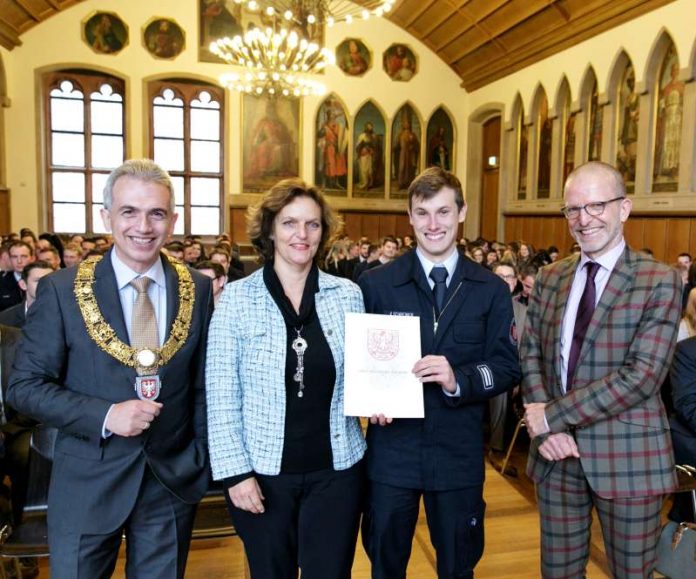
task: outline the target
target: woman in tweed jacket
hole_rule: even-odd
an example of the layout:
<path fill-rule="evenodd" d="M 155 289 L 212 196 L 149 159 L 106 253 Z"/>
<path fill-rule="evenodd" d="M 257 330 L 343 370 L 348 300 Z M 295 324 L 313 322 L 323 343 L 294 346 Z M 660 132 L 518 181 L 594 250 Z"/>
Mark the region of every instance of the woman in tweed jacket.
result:
<path fill-rule="evenodd" d="M 344 313 L 364 311 L 361 292 L 355 284 L 317 270 L 317 255 L 334 232 L 337 219 L 319 191 L 298 179 L 287 179 L 274 186 L 248 217 L 249 236 L 264 261 L 264 268 L 226 287 L 210 326 L 206 375 L 209 441 L 213 478 L 224 481 L 232 521 L 243 541 L 253 578 L 264 579 L 295 577 L 300 566 L 303 579 L 349 579 L 354 555 L 364 486 L 362 461 L 365 445 L 357 419 L 343 416 Z"/>

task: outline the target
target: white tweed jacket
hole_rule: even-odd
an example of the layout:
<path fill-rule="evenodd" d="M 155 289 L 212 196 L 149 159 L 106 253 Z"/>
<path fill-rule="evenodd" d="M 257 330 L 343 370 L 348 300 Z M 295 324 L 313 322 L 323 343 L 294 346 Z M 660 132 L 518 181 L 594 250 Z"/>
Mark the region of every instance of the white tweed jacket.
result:
<path fill-rule="evenodd" d="M 218 480 L 252 471 L 260 474 L 277 475 L 280 471 L 284 442 L 286 402 L 285 370 L 286 366 L 286 325 L 282 315 L 263 281 L 263 270 L 259 269 L 250 276 L 227 285 L 215 310 L 211 321 L 208 339 L 206 378 L 209 447 L 213 478 Z M 316 295 L 316 309 L 321 326 L 332 353 L 336 370 L 336 379 L 330 411 L 330 432 L 334 467 L 337 471 L 347 469 L 363 457 L 366 446 L 357 418 L 343 416 L 344 394 L 344 362 L 345 312 L 364 312 L 362 294 L 358 286 L 347 280 L 319 271 L 319 291 Z"/>

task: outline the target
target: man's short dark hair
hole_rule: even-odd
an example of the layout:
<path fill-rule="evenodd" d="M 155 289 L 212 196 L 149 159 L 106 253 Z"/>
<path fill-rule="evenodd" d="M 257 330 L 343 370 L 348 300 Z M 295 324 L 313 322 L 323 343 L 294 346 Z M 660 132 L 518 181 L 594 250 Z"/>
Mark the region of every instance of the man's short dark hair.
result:
<path fill-rule="evenodd" d="M 499 262 L 494 262 L 492 266 L 491 265 L 491 270 L 494 274 L 500 267 L 508 267 L 512 269 L 514 274 L 517 276 L 518 272 L 517 267 L 512 263 L 508 261 L 502 262 L 504 261 L 497 261 Z"/>
<path fill-rule="evenodd" d="M 52 245 L 50 245 L 39 249 L 38 253 L 50 252 L 54 254 L 56 257 L 60 258 L 60 254 L 57 248 Z"/>
<path fill-rule="evenodd" d="M 530 276 L 535 278 L 538 273 L 539 269 L 536 265 L 532 263 L 524 264 L 520 269 L 519 274 L 522 279 Z"/>
<path fill-rule="evenodd" d="M 21 279 L 27 282 L 30 272 L 36 269 L 46 269 L 52 271 L 54 271 L 52 266 L 44 260 L 37 260 L 30 263 L 25 266 L 24 267 L 21 274 Z"/>
<path fill-rule="evenodd" d="M 465 204 L 461 182 L 454 174 L 439 167 L 434 166 L 428 168 L 423 171 L 413 180 L 408 189 L 408 201 L 409 209 L 412 207 L 414 198 L 420 198 L 427 200 L 435 196 L 445 187 L 452 189 L 455 194 L 455 201 L 458 208 L 461 211 Z"/>
<path fill-rule="evenodd" d="M 687 252 L 681 252 L 677 257 L 686 257 L 691 261 L 692 259 L 692 255 Z"/>
<path fill-rule="evenodd" d="M 165 244 L 164 248 L 168 251 L 178 252 L 182 252 L 182 254 L 184 250 L 184 246 L 181 242 L 177 241 L 173 241 L 166 244 Z"/>
<path fill-rule="evenodd" d="M 398 245 L 398 244 L 395 237 L 390 235 L 388 235 L 382 238 L 381 246 L 383 246 L 388 242 L 394 243 L 394 244 Z"/>
<path fill-rule="evenodd" d="M 226 277 L 226 275 L 223 266 L 220 264 L 209 260 L 205 260 L 195 264 L 192 269 L 198 270 L 202 270 L 207 269 L 212 270 L 215 274 L 215 278 Z"/>

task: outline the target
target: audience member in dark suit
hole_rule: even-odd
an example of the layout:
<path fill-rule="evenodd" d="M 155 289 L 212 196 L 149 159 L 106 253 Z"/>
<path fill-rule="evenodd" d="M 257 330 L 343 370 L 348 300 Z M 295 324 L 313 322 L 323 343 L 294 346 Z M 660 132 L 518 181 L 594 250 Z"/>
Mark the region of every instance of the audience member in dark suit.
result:
<path fill-rule="evenodd" d="M 15 525 L 19 524 L 25 502 L 28 482 L 28 461 L 31 432 L 36 422 L 28 417 L 19 415 L 9 404 L 2 404 L 3 423 L 0 430 L 4 451 L 4 457 L 0 463 L 1 467 L 0 478 L 8 474 L 11 484 L 11 496 L 13 521 Z M 22 332 L 16 328 L 0 325 L 0 377 L 3 399 L 6 400 L 8 381 L 14 361 L 16 349 Z"/>
<path fill-rule="evenodd" d="M 111 173 L 105 186 L 102 216 L 105 227 L 113 233 L 114 247 L 103 256 L 87 259 L 77 267 L 60 270 L 40 281 L 36 302 L 29 311 L 6 400 L 18 410 L 58 429 L 48 505 L 48 536 L 52 579 L 109 577 L 113 572 L 124 532 L 127 545 L 126 573 L 128 577 L 183 578 L 196 505 L 206 491 L 209 478 L 204 381 L 206 333 L 212 306 L 211 280 L 159 253 L 176 223 L 173 186 L 169 175 L 150 160 L 128 161 Z"/>
<path fill-rule="evenodd" d="M 13 269 L 9 272 L 5 272 L 0 278 L 0 311 L 22 302 L 23 298 L 23 292 L 19 286 L 19 282 L 23 268 L 29 263 L 33 262 L 35 259 L 32 247 L 28 243 L 21 241 L 14 241 L 10 247 L 9 251 L 11 264 Z"/>
<path fill-rule="evenodd" d="M 686 464 L 696 467 L 696 337 L 692 337 L 678 343 L 672 362 L 670 375 L 672 387 L 672 396 L 675 413 L 670 419 L 671 435 L 677 464 Z M 694 510 L 692 505 L 690 493 L 676 493 L 674 506 L 670 514 L 670 518 L 677 521 L 694 521 Z"/>
<path fill-rule="evenodd" d="M 365 271 L 374 267 L 381 265 L 379 258 L 379 248 L 377 245 L 369 244 L 368 253 L 367 251 L 368 256 L 366 260 L 359 263 L 354 267 L 352 279 L 355 283 Z"/>
<path fill-rule="evenodd" d="M 516 347 L 509 334 L 514 318 L 508 287 L 498 277 L 457 252 L 457 232 L 467 213 L 460 182 L 455 175 L 433 166 L 420 174 L 409 187 L 409 215 L 417 240 L 417 250 L 408 251 L 390 263 L 363 273 L 359 280 L 368 313 L 419 316 L 422 357 L 411 370 L 423 384 L 425 415 L 424 419 L 392 419 L 373 415 L 367 434 L 368 500 L 363 523 L 363 543 L 372 563 L 372 579 L 405 579 L 421 497 L 425 506 L 431 539 L 437 554 L 438 579 L 473 578 L 474 568 L 483 553 L 484 479 L 483 420 L 488 400 L 510 389 L 520 378 Z"/>
<path fill-rule="evenodd" d="M 24 301 L 5 310 L 0 313 L 0 324 L 17 328 L 23 328 L 26 318 L 26 313 L 35 301 L 38 282 L 43 277 L 51 273 L 55 270 L 45 261 L 38 260 L 30 263 L 24 267 L 19 285 L 25 295 Z"/>

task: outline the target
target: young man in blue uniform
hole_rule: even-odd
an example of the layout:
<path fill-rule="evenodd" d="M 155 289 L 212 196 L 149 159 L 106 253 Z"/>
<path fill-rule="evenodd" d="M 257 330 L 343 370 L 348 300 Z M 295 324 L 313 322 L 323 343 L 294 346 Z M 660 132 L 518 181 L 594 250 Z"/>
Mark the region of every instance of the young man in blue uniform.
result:
<path fill-rule="evenodd" d="M 432 542 L 437 552 L 438 579 L 470 578 L 483 550 L 483 518 L 485 506 L 482 495 L 484 477 L 483 420 L 488 400 L 517 384 L 520 376 L 513 326 L 513 312 L 508 287 L 496 276 L 457 251 L 458 230 L 467 213 L 460 180 L 450 173 L 434 166 L 419 174 L 409 188 L 409 215 L 418 246 L 387 265 L 367 271 L 359 280 L 368 313 L 393 315 L 420 316 L 422 357 L 411 370 L 423 383 L 425 411 L 424 419 L 392 419 L 381 415 L 372 417 L 368 433 L 367 467 L 370 484 L 368 502 L 363 523 L 363 540 L 372 564 L 372 579 L 405 579 L 421 496 L 424 502 Z"/>

